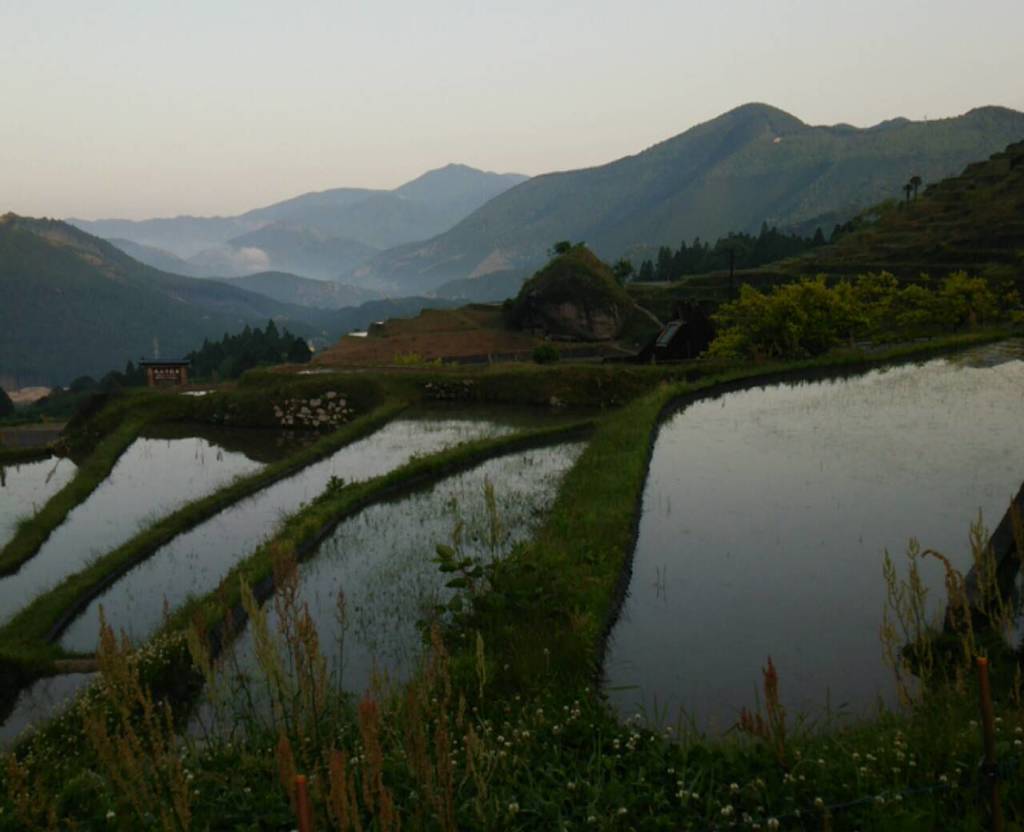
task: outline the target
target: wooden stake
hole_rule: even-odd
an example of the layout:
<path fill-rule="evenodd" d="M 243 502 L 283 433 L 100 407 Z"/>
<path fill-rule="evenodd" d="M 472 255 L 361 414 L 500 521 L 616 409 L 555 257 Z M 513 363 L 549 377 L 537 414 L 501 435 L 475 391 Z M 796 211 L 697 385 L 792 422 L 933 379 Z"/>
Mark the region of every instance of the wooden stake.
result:
<path fill-rule="evenodd" d="M 996 761 L 994 717 L 989 676 L 988 658 L 978 656 L 977 663 L 979 682 L 981 717 L 985 759 L 983 772 L 989 781 L 989 792 L 993 832 L 1004 832 L 1004 822 L 1001 806 Z"/>
<path fill-rule="evenodd" d="M 309 798 L 307 779 L 305 775 L 298 773 L 295 777 L 296 803 L 296 808 L 298 819 L 298 826 L 299 832 L 313 832 L 313 828 L 311 808 Z"/>

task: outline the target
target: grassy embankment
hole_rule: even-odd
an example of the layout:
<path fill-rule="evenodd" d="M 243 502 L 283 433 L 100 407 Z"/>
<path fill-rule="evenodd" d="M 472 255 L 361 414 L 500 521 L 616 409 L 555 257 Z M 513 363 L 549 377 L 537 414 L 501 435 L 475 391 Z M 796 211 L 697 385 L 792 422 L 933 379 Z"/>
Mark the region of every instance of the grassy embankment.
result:
<path fill-rule="evenodd" d="M 42 447 L 22 448 L 8 448 L 0 447 L 0 466 L 7 465 L 17 465 L 25 463 L 47 459 L 54 455 L 53 451 L 49 447 L 43 446 Z"/>
<path fill-rule="evenodd" d="M 763 829 L 772 816 L 788 818 L 795 829 L 805 825 L 793 811 L 803 806 L 813 828 L 820 828 L 826 809 L 816 804 L 867 794 L 874 828 L 931 828 L 951 811 L 961 829 L 977 819 L 978 803 L 951 791 L 950 783 L 974 782 L 975 774 L 963 768 L 977 748 L 964 716 L 976 707 L 970 697 L 937 698 L 905 715 L 889 714 L 858 728 L 825 735 L 780 735 L 768 727 L 745 742 L 671 744 L 645 730 L 621 727 L 588 695 L 605 635 L 624 587 L 653 429 L 663 412 L 684 397 L 722 392 L 728 384 L 762 383 L 796 373 L 850 370 L 991 340 L 992 333 L 903 347 L 869 357 L 850 351 L 814 361 L 741 370 L 694 384 L 666 384 L 602 420 L 587 450 L 567 477 L 552 512 L 536 539 L 504 562 L 491 574 L 492 588 L 451 635 L 457 689 L 482 708 L 465 739 L 457 789 L 449 781 L 449 811 L 462 828 L 557 828 L 566 821 L 606 828 L 678 828 L 739 820 L 747 807 Z M 261 749 L 282 738 L 259 736 L 239 748 L 221 747 L 191 757 L 205 796 L 193 808 L 208 824 L 230 802 L 237 818 L 289 817 L 287 794 L 266 788 L 282 772 Z M 257 587 L 271 574 L 274 557 L 302 554 L 303 541 L 314 541 L 323 523 L 345 504 L 357 511 L 359 485 L 326 495 L 287 523 L 278 537 L 237 570 L 230 583 L 243 574 Z M 400 815 L 415 817 L 415 792 L 427 786 L 399 751 L 409 715 L 400 707 L 387 713 L 395 721 L 377 766 L 384 766 Z M 466 731 L 464 713 L 450 693 L 430 724 Z M 208 626 L 226 609 L 211 597 L 178 614 L 178 625 L 202 612 Z M 302 765 L 311 772 L 324 763 L 330 749 L 299 748 L 300 738 L 290 737 Z M 904 801 L 903 794 L 927 786 L 930 803 Z M 350 731 L 339 740 L 353 754 L 366 749 Z M 483 779 L 479 755 L 473 770 L 470 736 L 489 762 Z M 567 717 L 534 714 L 536 704 L 566 709 Z M 423 460 L 389 476 L 396 487 L 403 483 Z M 1006 731 L 1020 727 L 1019 711 L 1006 710 Z M 380 813 L 364 791 L 363 813 Z M 486 671 L 479 661 L 478 645 L 486 645 Z M 431 826 L 454 828 L 442 815 Z M 507 763 L 494 762 L 512 748 Z M 497 730 L 510 737 L 495 744 Z M 111 804 L 123 805 L 111 789 Z M 440 775 L 440 759 L 430 769 Z"/>

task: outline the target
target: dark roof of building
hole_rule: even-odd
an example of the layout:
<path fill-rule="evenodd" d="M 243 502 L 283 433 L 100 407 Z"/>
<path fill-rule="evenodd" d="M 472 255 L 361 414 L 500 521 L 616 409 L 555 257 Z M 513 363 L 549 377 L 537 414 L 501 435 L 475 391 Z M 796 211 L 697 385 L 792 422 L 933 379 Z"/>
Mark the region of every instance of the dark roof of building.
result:
<path fill-rule="evenodd" d="M 150 366 L 190 366 L 190 359 L 140 359 L 139 365 L 143 367 Z"/>

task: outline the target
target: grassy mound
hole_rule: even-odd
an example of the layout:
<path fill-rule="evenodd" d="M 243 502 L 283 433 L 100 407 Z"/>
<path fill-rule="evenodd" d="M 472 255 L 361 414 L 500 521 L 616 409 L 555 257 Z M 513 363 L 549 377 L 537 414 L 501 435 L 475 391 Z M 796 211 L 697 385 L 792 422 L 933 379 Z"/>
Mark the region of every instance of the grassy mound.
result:
<path fill-rule="evenodd" d="M 521 328 L 543 325 L 558 333 L 560 322 L 551 312 L 564 304 L 571 304 L 580 310 L 589 322 L 597 315 L 608 317 L 617 323 L 616 336 L 635 308 L 628 294 L 617 282 L 609 267 L 581 243 L 558 254 L 543 268 L 525 282 L 517 297 L 506 305 L 506 316 L 511 325 Z M 577 331 L 565 331 L 557 334 L 578 335 Z"/>

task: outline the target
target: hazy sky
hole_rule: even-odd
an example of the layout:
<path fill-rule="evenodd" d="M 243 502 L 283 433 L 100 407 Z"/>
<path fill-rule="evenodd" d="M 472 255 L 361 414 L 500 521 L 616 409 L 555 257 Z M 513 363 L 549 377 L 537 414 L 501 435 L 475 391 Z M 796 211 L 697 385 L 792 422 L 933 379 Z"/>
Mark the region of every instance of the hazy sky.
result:
<path fill-rule="evenodd" d="M 83 217 L 234 213 L 311 190 L 340 186 L 391 187 L 450 161 L 529 174 L 598 164 L 635 152 L 747 101 L 770 102 L 811 123 L 849 122 L 863 127 L 900 114 L 914 119 L 954 115 L 987 103 L 1024 110 L 1023 0 L 827 0 L 577 1 L 352 0 L 271 2 L 260 0 L 0 0 L 0 212 Z"/>

